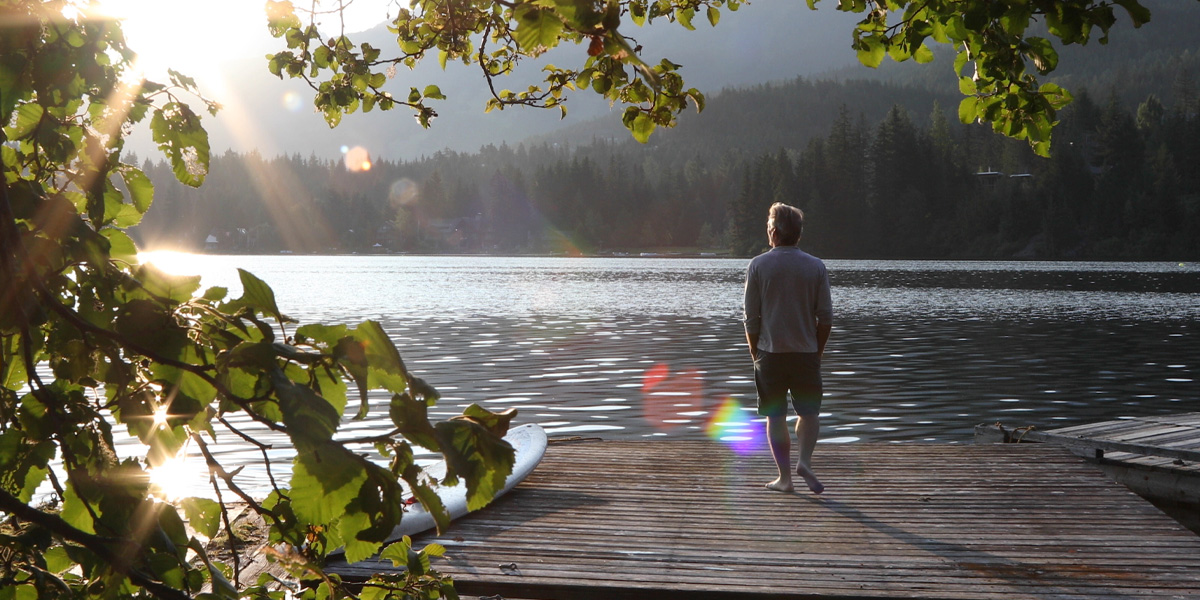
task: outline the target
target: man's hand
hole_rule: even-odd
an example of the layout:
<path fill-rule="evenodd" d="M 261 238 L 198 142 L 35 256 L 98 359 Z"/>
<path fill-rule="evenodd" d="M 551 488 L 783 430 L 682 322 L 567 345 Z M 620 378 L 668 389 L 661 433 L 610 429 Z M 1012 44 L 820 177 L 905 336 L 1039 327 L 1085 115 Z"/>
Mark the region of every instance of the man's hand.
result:
<path fill-rule="evenodd" d="M 746 337 L 752 361 L 757 361 L 757 347 L 758 335 L 747 332 Z"/>

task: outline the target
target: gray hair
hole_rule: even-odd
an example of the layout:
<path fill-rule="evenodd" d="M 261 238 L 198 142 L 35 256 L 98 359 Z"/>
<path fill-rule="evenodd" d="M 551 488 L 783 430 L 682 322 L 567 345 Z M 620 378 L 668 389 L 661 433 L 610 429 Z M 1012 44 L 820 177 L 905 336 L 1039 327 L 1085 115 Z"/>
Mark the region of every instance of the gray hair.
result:
<path fill-rule="evenodd" d="M 778 242 L 782 245 L 795 245 L 800 241 L 804 223 L 804 212 L 800 209 L 783 203 L 777 202 L 770 207 L 768 219 L 768 224 L 773 226 L 778 236 Z"/>

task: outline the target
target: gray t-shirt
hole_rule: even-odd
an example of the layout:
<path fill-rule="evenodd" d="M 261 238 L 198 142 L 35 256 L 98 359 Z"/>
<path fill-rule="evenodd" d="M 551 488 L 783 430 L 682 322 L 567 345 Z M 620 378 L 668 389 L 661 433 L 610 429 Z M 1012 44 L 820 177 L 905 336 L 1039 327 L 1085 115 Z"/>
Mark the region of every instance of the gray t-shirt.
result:
<path fill-rule="evenodd" d="M 747 269 L 744 311 L 746 333 L 758 336 L 758 348 L 771 353 L 800 352 L 814 353 L 818 351 L 817 322 L 832 324 L 833 315 L 829 280 L 824 262 L 792 246 L 779 246 L 752 259 Z"/>

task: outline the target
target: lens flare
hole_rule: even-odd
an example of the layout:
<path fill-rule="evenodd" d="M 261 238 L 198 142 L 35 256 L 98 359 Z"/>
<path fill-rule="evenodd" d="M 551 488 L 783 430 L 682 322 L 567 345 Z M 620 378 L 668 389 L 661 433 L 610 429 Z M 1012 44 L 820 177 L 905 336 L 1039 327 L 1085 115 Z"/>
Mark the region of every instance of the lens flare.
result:
<path fill-rule="evenodd" d="M 296 92 L 290 91 L 284 94 L 282 98 L 283 107 L 292 112 L 296 112 L 300 110 L 302 103 L 301 95 Z"/>
<path fill-rule="evenodd" d="M 706 412 L 704 388 L 702 375 L 695 369 L 690 369 L 677 373 L 672 373 L 670 367 L 663 363 L 658 363 L 645 371 L 642 378 L 642 402 L 643 418 L 657 429 L 667 431 L 692 423 L 695 415 Z"/>
<path fill-rule="evenodd" d="M 643 375 L 642 391 L 647 394 L 651 392 L 661 383 L 666 380 L 670 373 L 669 368 L 665 363 L 659 363 L 648 369 L 647 369 Z"/>
<path fill-rule="evenodd" d="M 389 189 L 389 200 L 395 208 L 412 205 L 417 201 L 419 193 L 419 186 L 414 182 L 407 178 L 402 178 L 392 183 Z"/>
<path fill-rule="evenodd" d="M 344 164 L 348 171 L 355 172 L 362 172 L 369 171 L 371 166 L 370 154 L 366 149 L 360 146 L 356 146 L 345 151 L 344 156 Z"/>
<path fill-rule="evenodd" d="M 564 232 L 557 228 L 547 224 L 545 228 L 544 238 L 548 240 L 553 253 L 569 256 L 583 256 L 584 252 L 580 246 Z"/>
<path fill-rule="evenodd" d="M 758 451 L 765 445 L 764 425 L 753 422 L 753 416 L 751 412 L 744 410 L 740 403 L 731 397 L 727 397 L 720 407 L 713 415 L 706 428 L 708 436 L 712 439 L 726 444 L 738 454 L 747 454 Z"/>

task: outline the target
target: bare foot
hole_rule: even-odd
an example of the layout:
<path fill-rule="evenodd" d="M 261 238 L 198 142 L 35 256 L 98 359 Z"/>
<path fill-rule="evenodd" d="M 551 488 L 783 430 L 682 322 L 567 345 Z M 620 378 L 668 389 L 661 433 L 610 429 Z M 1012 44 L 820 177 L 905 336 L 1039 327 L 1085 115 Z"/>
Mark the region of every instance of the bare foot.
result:
<path fill-rule="evenodd" d="M 789 493 L 794 491 L 793 483 L 789 480 L 784 482 L 781 478 L 777 478 L 775 481 L 765 484 L 765 487 L 770 490 L 783 492 L 785 493 Z"/>
<path fill-rule="evenodd" d="M 809 467 L 802 463 L 798 463 L 797 470 L 797 474 L 801 476 L 804 479 L 806 484 L 814 494 L 821 494 L 825 488 Z"/>

